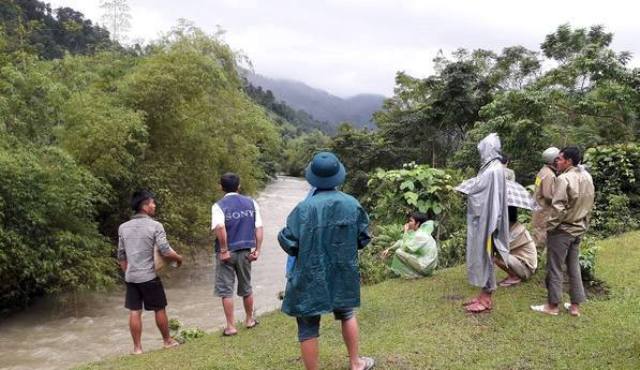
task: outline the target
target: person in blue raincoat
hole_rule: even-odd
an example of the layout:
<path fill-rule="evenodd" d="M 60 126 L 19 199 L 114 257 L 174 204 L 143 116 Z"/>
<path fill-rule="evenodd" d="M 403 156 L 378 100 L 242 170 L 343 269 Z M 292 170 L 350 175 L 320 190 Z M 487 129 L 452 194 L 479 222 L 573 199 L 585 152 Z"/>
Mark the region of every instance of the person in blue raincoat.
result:
<path fill-rule="evenodd" d="M 351 369 L 371 369 L 374 365 L 373 359 L 359 356 L 358 349 L 359 331 L 354 309 L 360 305 L 360 276 L 358 266 L 358 250 L 366 246 L 371 239 L 368 233 L 369 217 L 355 198 L 335 189 L 344 182 L 346 174 L 345 168 L 335 155 L 329 152 L 322 152 L 315 155 L 305 171 L 305 178 L 317 191 L 297 205 L 287 218 L 286 226 L 278 235 L 279 244 L 287 254 L 296 257 L 296 261 L 288 275 L 282 310 L 286 314 L 296 317 L 303 361 L 306 369 L 317 369 L 319 365 L 318 355 L 320 315 L 332 312 L 337 320 L 341 320 L 342 332 L 349 355 Z"/>

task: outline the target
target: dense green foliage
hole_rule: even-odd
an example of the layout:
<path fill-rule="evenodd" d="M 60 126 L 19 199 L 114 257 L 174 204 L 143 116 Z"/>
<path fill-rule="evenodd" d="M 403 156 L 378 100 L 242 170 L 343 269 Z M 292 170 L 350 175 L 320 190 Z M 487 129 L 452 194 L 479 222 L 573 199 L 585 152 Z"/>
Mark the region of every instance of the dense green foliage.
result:
<path fill-rule="evenodd" d="M 312 131 L 286 140 L 284 155 L 284 159 L 282 165 L 283 172 L 292 176 L 304 176 L 304 171 L 313 155 L 319 151 L 328 150 L 332 139 L 320 131 Z"/>
<path fill-rule="evenodd" d="M 389 260 L 385 260 L 382 255 L 383 251 L 391 246 L 398 240 L 402 239 L 403 235 L 403 224 L 390 224 L 388 225 L 376 224 L 373 229 L 373 237 L 369 245 L 359 252 L 359 269 L 362 283 L 367 285 L 376 284 L 388 279 L 393 276 L 388 266 Z"/>
<path fill-rule="evenodd" d="M 349 177 L 346 188 L 364 195 L 368 176 L 377 167 L 388 169 L 399 168 L 404 163 L 414 162 L 439 167 L 455 167 L 470 175 L 478 169 L 479 161 L 476 145 L 489 132 L 497 132 L 502 139 L 503 149 L 512 159 L 511 165 L 519 181 L 526 185 L 533 183 L 534 177 L 541 165 L 540 153 L 549 146 L 578 145 L 584 149 L 599 145 L 635 142 L 640 120 L 640 69 L 628 67 L 630 53 L 613 51 L 610 47 L 613 36 L 598 25 L 587 29 L 573 29 L 567 25 L 563 25 L 546 37 L 539 52 L 516 46 L 505 48 L 500 54 L 487 50 L 456 50 L 449 59 L 441 53 L 435 60 L 435 74 L 425 78 L 416 78 L 401 72 L 396 77 L 395 93 L 374 116 L 379 131 L 339 132 L 334 139 L 334 147 L 341 152 L 341 157 L 362 159 L 363 164 L 351 169 L 357 173 Z M 541 68 L 547 62 L 552 68 Z M 372 166 L 368 158 L 374 158 Z"/>
<path fill-rule="evenodd" d="M 77 54 L 88 54 L 113 45 L 109 38 L 109 33 L 104 29 L 94 24 L 89 20 L 84 18 L 83 14 L 67 7 L 52 10 L 48 4 L 37 0 L 3 0 L 0 4 L 0 24 L 10 41 L 10 47 L 12 51 L 18 51 L 37 55 L 45 59 L 62 58 L 66 52 Z"/>
<path fill-rule="evenodd" d="M 561 147 L 568 145 L 578 145 L 583 148 L 635 141 L 638 130 L 640 110 L 639 70 L 626 67 L 631 55 L 625 52 L 617 53 L 609 48 L 613 35 L 597 25 L 588 29 L 572 29 L 567 25 L 562 25 L 554 33 L 547 36 L 541 47 L 544 56 L 555 63 L 556 67 L 547 71 L 537 70 L 535 79 L 531 79 L 523 88 L 500 91 L 491 103 L 481 108 L 480 119 L 469 132 L 460 152 L 456 154 L 454 165 L 464 166 L 476 159 L 475 146 L 479 138 L 489 132 L 498 132 L 503 140 L 503 150 L 514 158 L 513 167 L 520 181 L 531 183 L 536 172 L 540 166 L 539 153 L 551 144 Z"/>
<path fill-rule="evenodd" d="M 187 24 L 180 24 L 175 30 L 143 51 L 132 52 L 118 48 L 95 52 L 89 45 L 79 52 L 63 43 L 55 44 L 64 50 L 63 59 L 43 60 L 60 55 L 40 55 L 38 43 L 30 39 L 17 39 L 10 33 L 0 33 L 0 160 L 2 164 L 0 186 L 0 258 L 2 262 L 1 309 L 24 305 L 35 296 L 61 290 L 106 286 L 116 275 L 116 265 L 113 259 L 117 226 L 130 216 L 128 200 L 133 190 L 145 187 L 158 195 L 159 218 L 165 225 L 174 247 L 197 246 L 208 239 L 209 206 L 221 193 L 216 183 L 223 172 L 233 171 L 241 175 L 243 192 L 253 193 L 278 171 L 283 161 L 281 127 L 243 92 L 243 84 L 236 67 L 236 56 L 227 45 L 215 36 L 210 36 Z M 10 19 L 4 10 L 4 26 L 21 21 L 18 12 Z M 11 2 L 12 9 L 27 12 L 34 9 L 19 6 L 32 2 Z M 39 2 L 41 16 L 50 17 L 50 11 Z M 45 50 L 53 50 L 49 44 L 43 44 Z"/>
<path fill-rule="evenodd" d="M 0 308 L 25 305 L 32 296 L 71 288 L 78 289 L 94 286 L 103 286 L 111 282 L 114 264 L 111 258 L 111 247 L 105 238 L 98 233 L 94 218 L 97 204 L 106 202 L 103 184 L 85 169 L 77 165 L 71 157 L 59 148 L 49 146 L 19 145 L 16 141 L 1 135 L 0 140 L 0 277 Z"/>
<path fill-rule="evenodd" d="M 385 268 L 386 264 L 380 253 L 402 237 L 402 226 L 407 220 L 407 215 L 414 210 L 425 213 L 436 222 L 436 229 L 433 236 L 438 241 L 439 257 L 439 267 L 449 267 L 462 263 L 465 255 L 466 232 L 465 213 L 462 196 L 453 189 L 463 178 L 458 171 L 433 168 L 426 165 L 418 165 L 411 163 L 404 165 L 402 169 L 385 171 L 380 169 L 371 175 L 368 185 L 368 192 L 363 197 L 363 203 L 370 211 L 370 215 L 375 225 L 372 246 L 361 252 L 360 259 L 361 272 L 364 282 L 379 282 L 389 276 Z"/>
<path fill-rule="evenodd" d="M 611 146 L 601 146 L 590 148 L 585 154 L 585 164 L 588 168 L 593 178 L 596 189 L 596 203 L 591 224 L 595 232 L 604 236 L 615 235 L 638 227 L 638 219 L 640 215 L 640 184 L 637 180 L 640 176 L 640 146 L 635 144 L 623 144 Z"/>

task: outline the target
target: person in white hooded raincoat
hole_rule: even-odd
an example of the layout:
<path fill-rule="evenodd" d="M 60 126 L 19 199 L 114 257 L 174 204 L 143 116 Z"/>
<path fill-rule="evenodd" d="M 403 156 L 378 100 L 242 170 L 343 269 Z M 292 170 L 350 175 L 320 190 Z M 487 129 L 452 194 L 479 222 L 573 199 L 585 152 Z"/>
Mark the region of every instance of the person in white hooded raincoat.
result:
<path fill-rule="evenodd" d="M 464 182 L 455 189 L 467 195 L 467 239 L 466 258 L 469 282 L 473 285 L 481 288 L 480 294 L 464 303 L 466 312 L 478 313 L 492 310 L 492 294 L 496 288 L 496 277 L 492 257 L 494 253 L 499 253 L 504 261 L 508 261 L 509 247 L 509 226 L 507 196 L 507 189 L 504 166 L 501 162 L 501 144 L 497 133 L 491 133 L 478 143 L 477 147 L 481 158 L 481 166 L 477 176 Z"/>

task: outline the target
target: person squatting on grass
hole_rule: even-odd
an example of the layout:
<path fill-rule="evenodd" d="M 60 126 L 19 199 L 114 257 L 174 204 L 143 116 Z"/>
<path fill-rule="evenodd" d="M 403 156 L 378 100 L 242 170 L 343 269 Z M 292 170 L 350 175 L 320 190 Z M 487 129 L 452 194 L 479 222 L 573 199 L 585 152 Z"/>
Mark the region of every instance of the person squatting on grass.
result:
<path fill-rule="evenodd" d="M 579 305 L 586 300 L 583 286 L 579 262 L 580 244 L 581 238 L 587 231 L 594 202 L 595 192 L 592 177 L 580 163 L 582 159 L 580 151 L 574 145 L 561 150 L 557 162 L 558 176 L 554 182 L 551 214 L 547 220 L 547 269 L 546 284 L 548 292 L 547 304 L 530 306 L 534 311 L 552 315 L 558 315 L 563 291 L 563 275 L 562 266 L 566 263 L 569 277 L 571 302 L 563 304 L 572 316 L 580 316 L 580 310 Z"/>
<path fill-rule="evenodd" d="M 283 313 L 296 317 L 303 362 L 307 370 L 319 369 L 319 327 L 322 314 L 332 312 L 336 320 L 341 320 L 343 338 L 349 355 L 350 370 L 372 369 L 374 365 L 374 359 L 359 356 L 358 342 L 359 332 L 354 309 L 360 305 L 360 275 L 358 269 L 358 249 L 364 248 L 371 239 L 368 233 L 369 217 L 356 199 L 335 189 L 345 181 L 346 169 L 333 153 L 322 152 L 315 155 L 305 171 L 306 180 L 317 189 L 314 194 L 298 204 L 288 216 L 286 226 L 278 235 L 279 244 L 287 254 L 297 257 L 288 278 L 282 308 Z"/>
<path fill-rule="evenodd" d="M 494 256 L 494 263 L 509 275 L 497 285 L 505 287 L 516 285 L 524 280 L 528 280 L 535 272 L 537 268 L 537 252 L 536 245 L 530 234 L 524 226 L 517 221 L 518 208 L 509 205 L 508 210 L 510 227 L 509 234 L 509 258 L 506 264 L 499 256 Z"/>
<path fill-rule="evenodd" d="M 215 283 L 214 294 L 221 298 L 226 321 L 226 326 L 223 332 L 223 336 L 231 336 L 237 334 L 234 315 L 233 290 L 236 276 L 238 278 L 237 295 L 243 298 L 243 302 L 245 313 L 244 327 L 251 329 L 259 323 L 254 317 L 254 306 L 251 282 L 251 263 L 259 259 L 263 237 L 263 226 L 258 204 L 251 198 L 238 194 L 240 186 L 240 177 L 234 173 L 226 173 L 220 177 L 220 184 L 225 196 L 212 206 L 212 218 L 211 229 L 216 234 L 215 249 L 216 254 L 215 263 Z"/>
<path fill-rule="evenodd" d="M 435 226 L 433 221 L 429 219 L 429 215 L 418 212 L 411 212 L 407 217 L 407 222 L 404 226 L 404 231 L 402 239 L 396 241 L 393 245 L 382 252 L 382 257 L 387 258 L 393 251 L 393 257 L 389 268 L 396 274 L 407 279 L 417 278 L 431 275 L 437 266 L 438 260 L 438 254 L 436 242 L 431 235 Z"/>
<path fill-rule="evenodd" d="M 134 346 L 133 354 L 139 354 L 143 352 L 141 343 L 142 325 L 142 306 L 146 311 L 155 311 L 155 320 L 163 338 L 165 348 L 177 346 L 177 342 L 171 338 L 168 325 L 168 320 L 165 308 L 167 304 L 166 296 L 162 283 L 155 270 L 154 261 L 154 245 L 165 258 L 176 262 L 179 267 L 182 263 L 182 257 L 174 251 L 169 245 L 163 225 L 152 218 L 155 214 L 156 205 L 153 193 L 142 190 L 134 193 L 131 200 L 131 206 L 135 213 L 130 220 L 120 225 L 118 231 L 119 239 L 117 253 L 117 258 L 125 275 L 126 288 L 125 307 L 130 310 L 129 319 L 129 324 Z"/>

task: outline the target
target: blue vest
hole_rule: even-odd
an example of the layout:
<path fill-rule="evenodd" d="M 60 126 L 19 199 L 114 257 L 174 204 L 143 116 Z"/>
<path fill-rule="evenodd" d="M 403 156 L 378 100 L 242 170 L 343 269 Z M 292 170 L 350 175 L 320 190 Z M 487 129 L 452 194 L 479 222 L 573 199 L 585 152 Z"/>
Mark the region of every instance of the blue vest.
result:
<path fill-rule="evenodd" d="M 255 207 L 251 198 L 237 194 L 224 196 L 217 204 L 222 210 L 225 216 L 225 227 L 227 235 L 227 244 L 230 251 L 234 251 L 254 248 L 256 247 L 255 224 Z M 215 251 L 218 252 L 220 248 L 219 241 L 215 241 Z"/>

